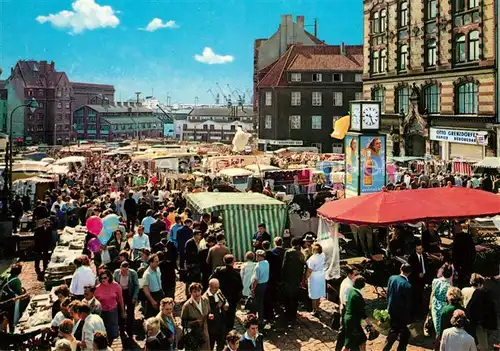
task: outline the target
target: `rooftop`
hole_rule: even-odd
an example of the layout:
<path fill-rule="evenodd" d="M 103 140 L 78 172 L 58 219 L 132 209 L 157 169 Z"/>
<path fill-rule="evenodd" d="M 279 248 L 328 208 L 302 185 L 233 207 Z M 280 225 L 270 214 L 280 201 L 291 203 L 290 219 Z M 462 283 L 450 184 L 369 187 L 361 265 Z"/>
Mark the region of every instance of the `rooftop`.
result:
<path fill-rule="evenodd" d="M 90 104 L 79 107 L 82 108 L 86 106 L 94 110 L 99 113 L 130 113 L 128 112 L 137 113 L 144 113 L 151 114 L 154 112 L 150 109 L 144 107 L 140 104 L 128 102 L 119 102 L 112 104 Z"/>
<path fill-rule="evenodd" d="M 313 71 L 317 72 L 328 71 L 358 71 L 362 72 L 363 68 L 363 59 L 362 46 L 338 45 L 327 45 L 309 46 L 291 45 L 285 53 L 269 67 L 265 67 L 268 71 L 258 84 L 259 88 L 265 87 L 282 86 L 287 86 L 285 71 Z"/>

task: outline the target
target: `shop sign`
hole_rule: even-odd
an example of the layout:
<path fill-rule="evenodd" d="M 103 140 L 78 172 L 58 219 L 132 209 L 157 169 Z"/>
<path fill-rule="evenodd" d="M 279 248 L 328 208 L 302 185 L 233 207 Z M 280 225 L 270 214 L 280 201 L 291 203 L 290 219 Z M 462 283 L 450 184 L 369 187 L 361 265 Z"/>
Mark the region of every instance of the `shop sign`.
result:
<path fill-rule="evenodd" d="M 487 145 L 487 132 L 483 131 L 459 130 L 444 129 L 434 128 L 430 128 L 430 139 L 437 141 L 443 141 L 455 143 L 469 144 L 478 145 Z"/>

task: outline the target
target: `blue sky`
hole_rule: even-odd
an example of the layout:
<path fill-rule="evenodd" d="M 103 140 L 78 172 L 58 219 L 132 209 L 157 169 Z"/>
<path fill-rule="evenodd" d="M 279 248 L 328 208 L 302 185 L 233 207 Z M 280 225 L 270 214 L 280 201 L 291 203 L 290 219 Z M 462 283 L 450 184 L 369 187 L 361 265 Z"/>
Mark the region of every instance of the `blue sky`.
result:
<path fill-rule="evenodd" d="M 5 71 L 1 78 L 5 79 L 18 58 L 55 61 L 56 69 L 67 72 L 72 81 L 79 81 L 114 84 L 116 89 L 116 99 L 129 99 L 136 90 L 150 96 L 154 88 L 154 95 L 164 102 L 168 93 L 174 102 L 193 103 L 196 95 L 201 103 L 212 103 L 213 99 L 207 91 L 210 87 L 215 91 L 217 82 L 225 89 L 229 86 L 242 90 L 252 89 L 253 59 L 253 43 L 256 38 L 267 38 L 276 31 L 282 14 L 305 15 L 307 25 L 312 25 L 314 18 L 318 18 L 318 36 L 329 44 L 337 44 L 343 41 L 350 44 L 362 44 L 362 0 L 115 0 L 0 0 L 0 66 Z"/>

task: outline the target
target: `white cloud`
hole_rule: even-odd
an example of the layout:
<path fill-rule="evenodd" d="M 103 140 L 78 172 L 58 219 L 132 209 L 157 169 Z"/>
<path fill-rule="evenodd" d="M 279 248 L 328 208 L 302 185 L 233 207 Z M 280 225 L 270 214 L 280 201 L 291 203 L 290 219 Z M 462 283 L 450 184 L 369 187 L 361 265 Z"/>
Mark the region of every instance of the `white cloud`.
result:
<path fill-rule="evenodd" d="M 234 59 L 234 57 L 230 55 L 221 55 L 215 54 L 215 52 L 209 47 L 205 47 L 201 56 L 197 54 L 194 56 L 195 60 L 201 63 L 208 64 L 223 64 L 232 62 Z"/>
<path fill-rule="evenodd" d="M 146 28 L 140 28 L 138 29 L 150 32 L 153 32 L 159 29 L 168 28 L 174 29 L 179 27 L 176 23 L 175 21 L 171 20 L 164 22 L 159 18 L 153 18 L 148 24 Z"/>
<path fill-rule="evenodd" d="M 109 27 L 114 28 L 118 26 L 120 22 L 116 14 L 120 13 L 114 10 L 111 6 L 102 6 L 96 3 L 95 0 L 75 0 L 72 4 L 73 11 L 65 10 L 59 12 L 55 14 L 50 14 L 46 16 L 39 16 L 35 19 L 42 24 L 48 22 L 58 28 L 67 28 L 71 29 L 71 33 L 76 34 L 81 33 L 86 30 L 92 30 L 100 28 L 105 28 Z"/>

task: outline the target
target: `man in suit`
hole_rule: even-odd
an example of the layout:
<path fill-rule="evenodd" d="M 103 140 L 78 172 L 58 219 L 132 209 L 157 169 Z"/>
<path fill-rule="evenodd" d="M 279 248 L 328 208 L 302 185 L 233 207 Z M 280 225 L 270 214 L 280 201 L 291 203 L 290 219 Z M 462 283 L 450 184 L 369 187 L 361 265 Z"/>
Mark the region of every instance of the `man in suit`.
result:
<path fill-rule="evenodd" d="M 137 218 L 137 204 L 134 198 L 133 197 L 134 193 L 130 192 L 128 197 L 124 202 L 124 209 L 126 213 L 127 219 L 126 223 L 126 227 L 128 231 L 134 231 L 135 223 L 135 222 Z"/>
<path fill-rule="evenodd" d="M 284 255 L 282 266 L 281 278 L 282 278 L 285 303 L 285 319 L 290 324 L 294 324 L 296 320 L 298 305 L 301 283 L 303 278 L 305 263 L 305 258 L 301 250 L 302 239 L 298 238 L 292 238 L 292 248 L 287 250 Z"/>
<path fill-rule="evenodd" d="M 407 326 L 411 321 L 411 313 L 412 291 L 408 278 L 411 272 L 411 267 L 407 264 L 402 264 L 400 271 L 400 275 L 394 275 L 389 278 L 387 293 L 388 299 L 388 312 L 390 316 L 390 329 L 383 351 L 390 351 L 399 334 L 399 340 L 398 351 L 402 351 L 406 350 L 409 340 L 410 333 Z"/>
<path fill-rule="evenodd" d="M 162 237 L 161 238 L 161 233 L 166 231 L 167 230 L 165 222 L 162 219 L 161 213 L 156 213 L 155 215 L 156 221 L 151 224 L 150 227 L 149 235 L 150 245 L 153 249 L 155 245 L 161 241 Z"/>
<path fill-rule="evenodd" d="M 414 312 L 413 318 L 418 319 L 426 315 L 426 307 L 423 303 L 424 290 L 426 282 L 428 281 L 428 277 L 429 267 L 427 254 L 423 250 L 422 242 L 417 242 L 415 251 L 408 257 L 408 263 L 411 268 L 411 274 L 408 278 L 412 288 L 412 297 Z"/>

